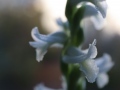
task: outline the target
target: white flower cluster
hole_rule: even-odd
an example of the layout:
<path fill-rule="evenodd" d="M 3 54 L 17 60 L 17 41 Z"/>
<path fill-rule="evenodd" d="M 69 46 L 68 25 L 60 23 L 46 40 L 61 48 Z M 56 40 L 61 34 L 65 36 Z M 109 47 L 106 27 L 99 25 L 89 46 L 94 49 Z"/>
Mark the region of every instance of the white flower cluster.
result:
<path fill-rule="evenodd" d="M 97 55 L 96 40 L 97 39 L 95 39 L 92 44 L 90 44 L 88 49 L 85 51 L 79 48 L 73 46 L 69 47 L 66 53 L 62 58 L 64 62 L 70 64 L 68 63 L 76 64 L 74 63 L 79 63 L 80 68 L 80 71 L 82 71 L 86 78 L 88 82 L 92 83 L 96 81 L 99 88 L 101 88 L 105 86 L 108 82 L 109 80 L 107 73 L 113 66 L 114 64 L 111 59 L 110 55 L 106 54 L 105 53 L 102 57 L 95 59 Z M 46 35 L 40 34 L 37 27 L 33 28 L 31 33 L 32 37 L 35 41 L 29 42 L 30 45 L 36 49 L 36 58 L 39 63 L 43 58 L 46 53 L 48 48 L 52 45 L 57 43 L 62 44 L 64 44 L 66 42 L 67 38 L 67 36 L 65 32 L 64 31 L 60 31 L 50 34 Z M 99 22 L 98 20 L 102 21 L 101 18 L 103 18 L 107 15 L 106 14 L 107 5 L 105 0 L 90 0 L 92 1 L 96 4 L 94 6 L 92 3 L 88 3 L 86 4 L 86 8 L 85 15 L 86 15 L 90 16 L 94 14 L 94 19 L 92 20 Z M 65 26 L 68 27 L 68 25 L 63 23 L 59 18 L 57 21 L 57 22 L 59 25 L 65 27 Z M 39 88 L 43 87 L 45 85 L 40 85 Z M 94 24 L 98 26 L 98 23 L 97 25 L 95 21 Z M 37 90 L 44 90 L 42 89 L 34 89 Z M 79 5 L 76 7 L 80 7 L 80 3 Z M 49 90 L 51 90 L 50 88 Z"/>
<path fill-rule="evenodd" d="M 108 83 L 108 77 L 106 73 L 107 72 L 111 69 L 114 64 L 111 59 L 111 58 L 108 54 L 104 54 L 103 57 L 97 59 L 93 59 L 96 57 L 97 53 L 97 49 L 95 45 L 96 45 L 96 40 L 94 40 L 92 44 L 90 44 L 88 49 L 87 52 L 84 51 L 80 49 L 75 47 L 71 47 L 67 50 L 67 54 L 64 56 L 63 57 L 63 61 L 66 63 L 79 63 L 80 65 L 80 70 L 84 73 L 86 78 L 87 78 L 88 82 L 92 83 L 95 82 L 95 81 L 97 77 L 97 83 L 99 87 L 102 87 Z M 56 43 L 60 43 L 60 44 L 64 43 L 67 37 L 63 31 L 57 32 L 47 35 L 45 35 L 39 34 L 38 30 L 35 26 L 35 28 L 33 28 L 32 32 L 32 36 L 35 41 L 33 42 L 29 42 L 32 47 L 36 48 L 36 58 L 38 62 L 42 60 L 47 51 L 47 50 L 52 44 Z"/>

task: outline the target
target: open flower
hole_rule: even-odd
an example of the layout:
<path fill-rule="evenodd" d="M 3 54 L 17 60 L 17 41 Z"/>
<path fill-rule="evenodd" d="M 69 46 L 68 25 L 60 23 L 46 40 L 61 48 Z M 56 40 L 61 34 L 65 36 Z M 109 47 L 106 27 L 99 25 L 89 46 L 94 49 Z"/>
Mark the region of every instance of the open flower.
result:
<path fill-rule="evenodd" d="M 89 45 L 89 48 L 87 52 L 86 53 L 81 50 L 77 49 L 79 48 L 72 47 L 68 49 L 67 55 L 63 56 L 63 61 L 66 63 L 79 63 L 80 65 L 80 70 L 84 73 L 86 78 L 87 78 L 88 82 L 92 83 L 96 81 L 95 80 L 97 77 L 99 70 L 99 69 L 96 64 L 94 58 L 95 58 L 97 54 L 97 50 L 95 44 L 96 46 L 96 40 L 94 40 L 92 44 Z"/>
<path fill-rule="evenodd" d="M 31 42 L 28 43 L 33 47 L 36 48 L 36 58 L 39 63 L 43 58 L 47 51 L 48 47 L 49 47 L 54 44 L 56 43 L 60 43 L 60 44 L 64 43 L 66 39 L 66 35 L 63 31 L 59 31 L 51 34 L 46 35 L 40 34 L 37 27 L 33 28 L 31 33 L 32 37 L 35 41 Z"/>
<path fill-rule="evenodd" d="M 113 67 L 114 63 L 113 63 L 111 58 L 110 55 L 106 54 L 103 55 L 103 56 L 97 59 L 95 60 L 97 61 L 95 61 L 97 65 L 99 68 L 99 73 L 97 79 L 97 84 L 99 88 L 103 88 L 109 81 L 109 76 L 108 78 L 107 72 Z"/>

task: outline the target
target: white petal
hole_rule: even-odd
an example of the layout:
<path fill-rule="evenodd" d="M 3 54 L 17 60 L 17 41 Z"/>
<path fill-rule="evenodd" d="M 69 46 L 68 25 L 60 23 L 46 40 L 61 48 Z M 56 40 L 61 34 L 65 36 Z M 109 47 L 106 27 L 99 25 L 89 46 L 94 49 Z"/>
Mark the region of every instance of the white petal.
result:
<path fill-rule="evenodd" d="M 64 62 L 67 63 L 80 63 L 87 59 L 86 55 L 74 56 L 68 56 L 66 55 L 62 57 Z"/>
<path fill-rule="evenodd" d="M 102 13 L 99 13 L 95 15 L 90 17 L 90 19 L 92 22 L 96 30 L 102 30 L 102 28 L 103 28 L 105 24 L 104 19 L 101 14 Z"/>
<path fill-rule="evenodd" d="M 93 4 L 89 2 L 87 2 L 85 6 L 85 8 L 84 17 L 93 16 L 99 13 L 98 12 L 98 11 L 94 4 Z"/>
<path fill-rule="evenodd" d="M 69 56 L 78 56 L 79 55 L 80 56 L 80 55 L 84 55 L 85 53 L 82 52 L 82 50 L 79 49 L 79 48 L 76 48 L 76 47 L 69 47 L 67 51 L 67 55 L 69 55 Z M 87 53 L 86 53 L 87 54 Z"/>
<path fill-rule="evenodd" d="M 48 43 L 40 40 L 41 41 L 35 42 L 29 42 L 29 43 L 32 47 L 36 48 L 36 59 L 39 63 L 42 59 L 43 60 L 44 55 L 48 52 L 47 51 L 48 48 L 51 44 Z"/>
<path fill-rule="evenodd" d="M 60 31 L 50 34 L 47 35 L 39 34 L 38 38 L 41 40 L 51 43 L 63 43 L 66 39 L 67 38 L 66 34 L 62 31 Z"/>
<path fill-rule="evenodd" d="M 55 43 L 59 42 L 57 43 L 62 43 L 66 41 L 67 35 L 66 36 L 65 32 L 61 31 L 59 31 L 48 35 L 48 40 L 46 41 L 53 42 L 57 42 Z"/>
<path fill-rule="evenodd" d="M 97 49 L 95 45 L 96 45 L 96 39 L 95 39 L 92 44 L 89 45 L 89 48 L 87 56 L 89 58 L 95 58 L 97 55 Z"/>
<path fill-rule="evenodd" d="M 39 31 L 37 27 L 34 27 L 31 32 L 31 34 L 32 38 L 36 41 L 39 41 Z"/>
<path fill-rule="evenodd" d="M 99 69 L 95 63 L 95 61 L 91 59 L 87 59 L 89 60 L 86 60 L 81 63 L 80 64 L 80 70 L 83 71 L 83 72 L 85 75 L 88 81 L 88 82 L 92 83 L 95 82 L 96 79 L 99 71 Z"/>
<path fill-rule="evenodd" d="M 97 54 L 97 50 L 95 46 L 96 44 L 96 38 L 91 45 L 90 43 L 89 49 L 87 54 L 83 53 L 80 49 L 79 51 L 78 48 L 72 47 L 69 48 L 67 52 L 67 55 L 63 56 L 63 61 L 67 63 L 80 63 L 87 59 L 91 58 L 95 58 Z"/>
<path fill-rule="evenodd" d="M 97 84 L 99 88 L 103 88 L 107 83 L 108 85 L 109 79 L 109 78 L 107 74 L 106 73 L 102 73 L 98 75 L 97 80 Z"/>
<path fill-rule="evenodd" d="M 60 26 L 63 26 L 63 22 L 61 18 L 57 18 L 59 19 L 56 19 L 56 23 Z"/>
<path fill-rule="evenodd" d="M 111 55 L 105 54 L 100 58 L 96 59 L 96 63 L 99 68 L 100 68 L 100 72 L 107 72 L 114 66 L 114 62 L 113 64 L 111 57 L 109 56 Z"/>
<path fill-rule="evenodd" d="M 45 54 L 47 53 L 47 49 L 43 50 L 42 48 L 37 48 L 36 51 L 36 59 L 38 62 L 42 61 Z"/>
<path fill-rule="evenodd" d="M 96 4 L 99 10 L 104 18 L 106 17 L 107 9 L 108 6 L 107 5 L 106 0 L 95 0 L 96 2 Z"/>
<path fill-rule="evenodd" d="M 51 34 L 46 35 L 40 34 L 37 27 L 33 28 L 31 33 L 32 37 L 35 41 L 40 41 L 40 40 L 51 43 L 62 43 L 66 40 L 67 36 L 66 35 L 63 31 L 59 31 Z"/>
<path fill-rule="evenodd" d="M 40 40 L 39 42 L 29 42 L 30 45 L 35 48 L 42 48 L 46 46 L 47 45 L 48 47 L 49 43 L 45 42 Z"/>

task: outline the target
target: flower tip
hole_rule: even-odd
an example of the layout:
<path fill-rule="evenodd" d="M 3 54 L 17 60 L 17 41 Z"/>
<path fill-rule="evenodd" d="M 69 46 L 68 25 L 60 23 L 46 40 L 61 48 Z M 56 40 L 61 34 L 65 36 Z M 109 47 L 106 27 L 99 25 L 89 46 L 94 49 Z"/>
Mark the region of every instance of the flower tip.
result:
<path fill-rule="evenodd" d="M 92 45 L 96 45 L 97 41 L 95 38 L 92 43 Z"/>
<path fill-rule="evenodd" d="M 43 60 L 40 59 L 35 59 L 39 62 Z"/>
<path fill-rule="evenodd" d="M 36 41 L 39 41 L 39 31 L 37 27 L 34 27 L 31 32 L 31 34 L 32 38 Z"/>
<path fill-rule="evenodd" d="M 32 35 L 37 34 L 39 33 L 38 28 L 39 27 L 34 27 L 31 32 Z"/>
<path fill-rule="evenodd" d="M 39 62 L 41 62 L 42 61 L 44 56 L 40 55 L 42 56 L 36 56 L 36 60 Z"/>
<path fill-rule="evenodd" d="M 32 46 L 32 42 L 29 42 L 29 45 Z"/>

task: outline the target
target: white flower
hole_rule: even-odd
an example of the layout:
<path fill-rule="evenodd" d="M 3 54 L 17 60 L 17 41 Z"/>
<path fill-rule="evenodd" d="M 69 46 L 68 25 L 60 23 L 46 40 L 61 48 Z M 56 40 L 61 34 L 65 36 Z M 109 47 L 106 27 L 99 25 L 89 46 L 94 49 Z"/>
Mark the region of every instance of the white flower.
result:
<path fill-rule="evenodd" d="M 59 31 L 51 34 L 46 35 L 40 34 L 37 27 L 36 27 L 32 29 L 31 33 L 32 37 L 35 41 L 33 42 L 29 42 L 29 43 L 32 47 L 36 48 L 36 58 L 39 63 L 43 58 L 44 56 L 47 52 L 48 47 L 49 47 L 54 44 L 56 43 L 60 43 L 60 44 L 64 43 L 66 39 L 66 35 L 63 31 Z"/>
<path fill-rule="evenodd" d="M 87 52 L 85 54 L 83 51 L 79 50 L 76 48 L 72 47 L 68 49 L 67 55 L 63 56 L 63 61 L 66 63 L 79 63 L 80 65 L 80 70 L 84 73 L 86 78 L 87 78 L 88 82 L 92 83 L 96 81 L 95 80 L 97 77 L 99 70 L 99 69 L 96 64 L 94 58 L 95 58 L 97 54 L 97 50 L 95 44 L 96 46 L 96 40 L 94 40 L 92 44 L 89 45 L 89 48 Z"/>
<path fill-rule="evenodd" d="M 99 88 L 103 88 L 109 81 L 109 76 L 108 78 L 107 72 L 113 67 L 114 63 L 113 63 L 111 58 L 110 55 L 106 54 L 105 54 L 100 58 L 96 59 L 96 63 L 99 68 L 99 73 L 97 79 L 97 84 Z"/>

